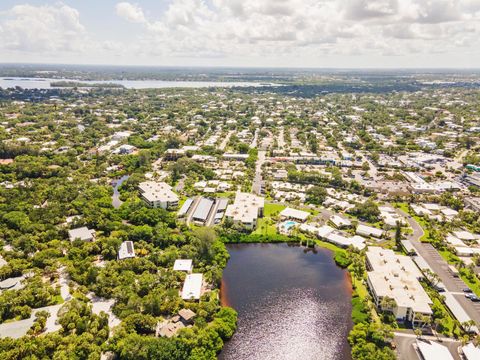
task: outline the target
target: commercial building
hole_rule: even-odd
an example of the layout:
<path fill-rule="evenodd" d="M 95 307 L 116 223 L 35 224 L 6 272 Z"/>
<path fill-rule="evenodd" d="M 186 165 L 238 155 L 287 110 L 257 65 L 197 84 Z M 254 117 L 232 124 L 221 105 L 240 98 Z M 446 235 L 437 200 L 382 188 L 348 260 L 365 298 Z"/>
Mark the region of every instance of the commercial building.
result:
<path fill-rule="evenodd" d="M 410 322 L 414 325 L 418 325 L 421 320 L 421 316 L 432 316 L 432 311 L 430 305 L 433 303 L 418 280 L 424 277 L 420 271 L 411 259 L 407 256 L 395 254 L 392 250 L 375 247 L 370 247 L 366 253 L 366 262 L 368 273 L 367 283 L 375 303 L 377 307 L 385 311 L 391 311 L 399 322 Z M 385 306 L 384 298 L 388 298 L 393 300 L 388 308 L 381 308 Z"/>
<path fill-rule="evenodd" d="M 253 194 L 247 193 L 237 192 L 234 203 L 227 206 L 225 213 L 226 218 L 231 220 L 237 224 L 241 224 L 248 229 L 255 229 L 256 227 L 258 218 L 263 216 L 264 204 L 264 198 Z"/>
<path fill-rule="evenodd" d="M 171 186 L 170 186 L 164 182 L 146 181 L 139 184 L 139 189 L 141 197 L 147 204 L 149 206 L 155 208 L 161 208 L 166 209 L 178 206 L 179 197 L 173 192 Z"/>

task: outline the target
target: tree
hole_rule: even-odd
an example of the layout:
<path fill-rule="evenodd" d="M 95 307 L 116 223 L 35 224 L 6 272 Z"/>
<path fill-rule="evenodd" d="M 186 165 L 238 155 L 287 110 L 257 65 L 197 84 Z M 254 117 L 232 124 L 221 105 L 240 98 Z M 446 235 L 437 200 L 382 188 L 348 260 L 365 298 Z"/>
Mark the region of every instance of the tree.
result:
<path fill-rule="evenodd" d="M 429 269 L 425 269 L 424 271 L 424 275 L 431 285 L 433 287 L 437 286 L 440 281 L 440 277 Z"/>
<path fill-rule="evenodd" d="M 358 217 L 359 219 L 373 223 L 377 222 L 379 219 L 380 211 L 377 204 L 373 200 L 369 199 L 363 203 L 356 204 L 354 208 L 350 210 L 351 214 Z"/>
<path fill-rule="evenodd" d="M 382 298 L 380 304 L 381 310 L 384 312 L 393 312 L 394 309 L 397 305 L 394 299 L 387 296 L 386 296 Z"/>
<path fill-rule="evenodd" d="M 399 248 L 400 250 L 401 246 L 402 232 L 401 225 L 399 221 L 396 222 L 395 235 L 395 242 L 398 250 Z"/>
<path fill-rule="evenodd" d="M 318 186 L 313 186 L 306 191 L 306 201 L 309 203 L 317 205 L 321 205 L 325 201 L 327 194 L 326 190 L 324 187 Z"/>

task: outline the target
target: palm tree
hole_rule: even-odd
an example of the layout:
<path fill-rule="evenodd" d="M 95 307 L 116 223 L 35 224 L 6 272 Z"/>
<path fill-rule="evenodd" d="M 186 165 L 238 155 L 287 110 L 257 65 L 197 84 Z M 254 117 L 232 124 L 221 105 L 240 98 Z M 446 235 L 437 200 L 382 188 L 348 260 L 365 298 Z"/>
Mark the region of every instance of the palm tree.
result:
<path fill-rule="evenodd" d="M 384 297 L 383 297 L 380 303 L 380 307 L 383 312 L 390 311 L 388 312 L 393 312 L 393 310 L 396 306 L 396 302 L 394 299 L 387 296 L 386 296 Z"/>

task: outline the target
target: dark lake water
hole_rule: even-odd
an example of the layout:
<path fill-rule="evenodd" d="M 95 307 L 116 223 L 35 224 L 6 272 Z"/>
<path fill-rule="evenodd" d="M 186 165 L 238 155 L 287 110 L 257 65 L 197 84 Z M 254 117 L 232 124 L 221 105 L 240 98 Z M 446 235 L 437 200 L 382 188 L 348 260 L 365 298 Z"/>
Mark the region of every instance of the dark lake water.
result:
<path fill-rule="evenodd" d="M 351 359 L 347 336 L 352 326 L 351 317 L 351 286 L 347 273 L 335 265 L 329 250 L 319 249 L 314 253 L 296 245 L 280 244 L 234 244 L 227 247 L 231 257 L 224 272 L 222 284 L 222 304 L 234 307 L 238 312 L 238 328 L 233 338 L 225 346 L 218 358 L 224 360 L 296 360 L 343 360 Z"/>
<path fill-rule="evenodd" d="M 112 197 L 112 204 L 114 208 L 119 208 L 123 202 L 123 201 L 120 200 L 120 197 L 119 188 L 125 180 L 126 181 L 129 177 L 129 175 L 124 175 L 119 179 L 115 181 L 115 184 L 113 189 L 114 191 Z"/>

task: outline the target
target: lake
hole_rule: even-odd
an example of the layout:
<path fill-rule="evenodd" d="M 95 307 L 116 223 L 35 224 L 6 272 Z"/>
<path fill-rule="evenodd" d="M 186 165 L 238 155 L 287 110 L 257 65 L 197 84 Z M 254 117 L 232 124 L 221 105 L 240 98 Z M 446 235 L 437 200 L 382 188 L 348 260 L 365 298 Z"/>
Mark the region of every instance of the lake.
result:
<path fill-rule="evenodd" d="M 25 89 L 49 89 L 53 88 L 50 84 L 51 82 L 66 81 L 71 81 L 89 84 L 110 83 L 120 84 L 129 89 L 169 88 L 196 88 L 219 87 L 244 87 L 251 86 L 256 87 L 265 85 L 269 85 L 252 82 L 234 82 L 194 81 L 173 81 L 151 80 L 120 80 L 98 81 L 90 81 L 66 79 L 36 78 L 26 78 L 11 77 L 7 78 L 0 78 L 0 88 L 12 88 L 16 86 L 19 86 Z"/>
<path fill-rule="evenodd" d="M 288 360 L 300 359 L 305 360 L 342 360 L 351 359 L 347 336 L 352 326 L 351 315 L 351 285 L 347 272 L 336 266 L 329 250 L 316 248 L 315 252 L 297 245 L 281 244 L 229 244 L 227 247 L 231 257 L 223 273 L 222 288 L 222 304 L 230 306 L 238 311 L 238 328 L 231 340 L 227 342 L 219 356 L 220 360 Z"/>
<path fill-rule="evenodd" d="M 112 204 L 114 208 L 119 208 L 123 202 L 123 201 L 120 200 L 120 197 L 119 188 L 125 180 L 126 181 L 129 177 L 129 175 L 125 175 L 120 178 L 121 179 L 115 180 L 114 185 L 115 183 L 113 190 L 114 191 L 112 197 Z"/>

